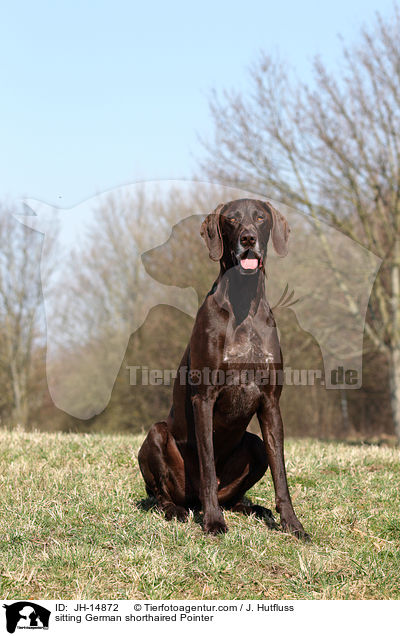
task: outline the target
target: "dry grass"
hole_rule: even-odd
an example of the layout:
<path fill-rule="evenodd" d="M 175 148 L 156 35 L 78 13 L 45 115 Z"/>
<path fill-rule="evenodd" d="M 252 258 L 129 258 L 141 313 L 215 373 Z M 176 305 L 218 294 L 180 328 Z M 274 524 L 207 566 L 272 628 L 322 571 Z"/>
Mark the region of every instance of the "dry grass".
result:
<path fill-rule="evenodd" d="M 260 520 L 225 512 L 230 531 L 226 536 L 210 537 L 203 534 L 198 518 L 191 516 L 188 523 L 167 522 L 157 510 L 143 507 L 145 492 L 136 459 L 141 437 L 119 436 L 9 433 L 0 432 L 1 482 L 1 535 L 0 594 L 1 598 L 198 599 L 400 599 L 400 462 L 398 450 L 386 447 L 329 443 L 310 440 L 288 440 L 286 446 L 288 476 L 296 511 L 313 538 L 312 544 L 304 544 L 281 532 L 269 531 Z M 273 508 L 273 490 L 268 473 L 249 494 L 254 502 Z"/>

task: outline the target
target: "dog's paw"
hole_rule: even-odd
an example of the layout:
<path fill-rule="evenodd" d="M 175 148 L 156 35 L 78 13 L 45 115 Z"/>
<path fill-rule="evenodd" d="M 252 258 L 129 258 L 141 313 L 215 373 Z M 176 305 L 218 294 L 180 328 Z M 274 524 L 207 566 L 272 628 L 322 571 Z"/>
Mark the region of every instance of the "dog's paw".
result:
<path fill-rule="evenodd" d="M 310 535 L 302 528 L 301 530 L 296 530 L 294 533 L 297 538 L 307 543 L 311 543 L 312 540 Z"/>
<path fill-rule="evenodd" d="M 297 538 L 305 542 L 311 542 L 311 538 L 309 534 L 305 531 L 301 523 L 297 519 L 292 521 L 281 520 L 281 523 L 283 531 L 289 533 L 293 535 Z"/>
<path fill-rule="evenodd" d="M 189 515 L 188 510 L 180 506 L 170 503 L 163 506 L 163 510 L 166 520 L 171 520 L 175 518 L 179 521 L 183 522 L 187 521 Z"/>
<path fill-rule="evenodd" d="M 253 505 L 252 507 L 256 516 L 264 521 L 268 528 L 275 530 L 277 530 L 278 526 L 273 515 L 271 510 L 259 505 Z"/>
<path fill-rule="evenodd" d="M 228 528 L 225 522 L 222 514 L 217 516 L 211 516 L 205 515 L 203 523 L 203 529 L 205 533 L 216 535 L 219 534 L 223 534 L 227 532 Z"/>

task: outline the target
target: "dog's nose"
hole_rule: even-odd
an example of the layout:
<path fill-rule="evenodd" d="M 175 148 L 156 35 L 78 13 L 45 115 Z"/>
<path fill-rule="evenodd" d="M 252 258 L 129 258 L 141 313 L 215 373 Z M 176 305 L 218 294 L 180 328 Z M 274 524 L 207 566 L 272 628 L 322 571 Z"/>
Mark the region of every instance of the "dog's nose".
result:
<path fill-rule="evenodd" d="M 255 244 L 257 239 L 256 234 L 252 231 L 248 229 L 244 229 L 240 236 L 240 242 L 243 247 L 248 247 L 246 248 L 254 247 Z"/>

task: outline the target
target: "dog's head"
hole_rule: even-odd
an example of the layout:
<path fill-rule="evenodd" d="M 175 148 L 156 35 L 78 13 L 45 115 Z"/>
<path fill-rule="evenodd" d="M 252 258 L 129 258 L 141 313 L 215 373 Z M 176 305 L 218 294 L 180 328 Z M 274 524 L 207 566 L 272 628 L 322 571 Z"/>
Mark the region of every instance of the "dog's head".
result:
<path fill-rule="evenodd" d="M 251 275 L 263 269 L 266 256 L 268 240 L 270 236 L 275 250 L 278 255 L 283 257 L 287 254 L 290 229 L 285 217 L 268 202 L 250 199 L 241 199 L 219 205 L 213 212 L 207 216 L 201 227 L 201 235 L 204 239 L 209 250 L 209 255 L 212 260 L 221 262 L 221 266 L 225 271 L 237 266 L 239 272 L 244 275 Z"/>

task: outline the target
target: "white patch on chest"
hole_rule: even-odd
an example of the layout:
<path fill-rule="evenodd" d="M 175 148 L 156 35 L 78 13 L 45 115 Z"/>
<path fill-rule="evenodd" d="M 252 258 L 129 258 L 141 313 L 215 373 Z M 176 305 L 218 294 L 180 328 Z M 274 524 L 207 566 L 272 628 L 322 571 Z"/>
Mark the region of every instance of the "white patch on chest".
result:
<path fill-rule="evenodd" d="M 261 337 L 259 333 L 251 326 L 242 325 L 235 330 L 227 330 L 226 338 L 224 347 L 223 358 L 224 362 L 256 363 L 271 364 L 280 360 L 280 351 L 277 336 L 273 334 Z M 277 346 L 275 353 L 270 347 L 272 340 L 272 346 L 275 340 Z"/>

